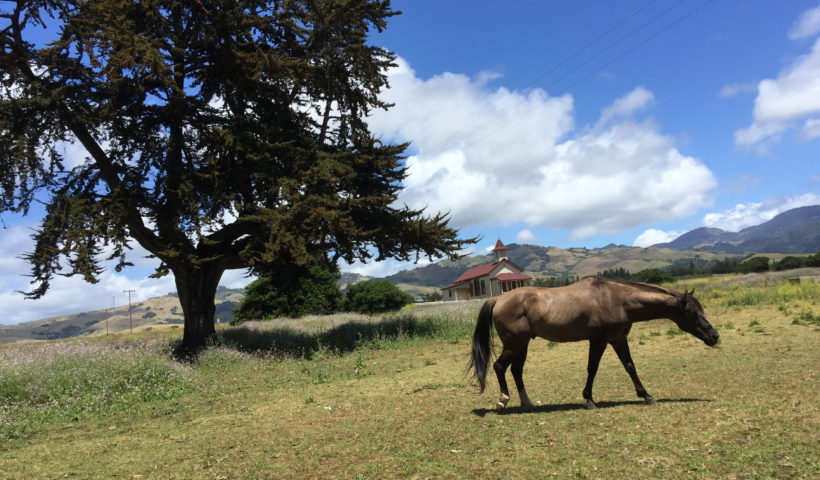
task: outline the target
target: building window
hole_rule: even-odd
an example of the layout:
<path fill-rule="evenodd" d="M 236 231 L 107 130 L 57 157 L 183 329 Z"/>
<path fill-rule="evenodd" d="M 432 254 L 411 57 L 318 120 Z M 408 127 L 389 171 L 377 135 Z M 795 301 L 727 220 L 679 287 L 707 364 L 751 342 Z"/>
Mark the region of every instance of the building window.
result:
<path fill-rule="evenodd" d="M 486 284 L 485 280 L 482 279 L 480 283 L 480 287 L 481 295 L 486 295 Z"/>

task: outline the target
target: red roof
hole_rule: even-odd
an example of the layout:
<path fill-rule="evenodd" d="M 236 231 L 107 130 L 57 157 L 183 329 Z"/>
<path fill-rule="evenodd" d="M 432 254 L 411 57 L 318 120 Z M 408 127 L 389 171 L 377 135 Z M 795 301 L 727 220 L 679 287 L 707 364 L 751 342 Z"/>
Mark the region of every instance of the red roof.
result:
<path fill-rule="evenodd" d="M 529 280 L 533 278 L 528 275 L 521 273 L 502 273 L 490 279 L 496 279 L 502 281 L 508 281 Z"/>
<path fill-rule="evenodd" d="M 491 251 L 497 251 L 508 250 L 508 248 L 502 243 L 500 239 L 498 239 L 496 244 L 493 250 Z"/>
<path fill-rule="evenodd" d="M 499 262 L 493 262 L 486 264 L 477 266 L 469 269 L 460 276 L 453 284 L 457 284 L 477 277 L 487 275 L 497 266 Z"/>
<path fill-rule="evenodd" d="M 507 263 L 519 270 L 523 270 L 504 257 L 500 262 L 493 262 L 470 268 L 465 272 L 453 283 L 443 288 L 444 289 L 448 289 L 456 286 L 460 284 L 482 276 L 488 275 L 502 262 Z M 522 273 L 503 273 L 491 278 L 507 281 L 520 280 L 529 280 L 531 277 Z"/>

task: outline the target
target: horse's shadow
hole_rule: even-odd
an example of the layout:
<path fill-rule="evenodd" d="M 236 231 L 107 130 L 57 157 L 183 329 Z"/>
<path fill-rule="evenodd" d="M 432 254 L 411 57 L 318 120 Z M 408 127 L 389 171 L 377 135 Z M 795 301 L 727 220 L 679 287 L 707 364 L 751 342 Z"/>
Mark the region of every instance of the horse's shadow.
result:
<path fill-rule="evenodd" d="M 548 413 L 581 410 L 585 410 L 585 404 L 580 403 L 569 403 L 557 404 L 537 405 L 533 408 L 529 409 L 519 406 L 508 407 L 502 410 L 490 409 L 484 408 L 472 410 L 472 413 L 482 418 L 489 413 L 495 413 L 501 415 L 536 413 Z M 601 401 L 596 403 L 598 410 L 603 409 L 631 405 L 637 405 L 642 406 L 646 404 L 641 400 L 632 400 L 628 401 Z M 681 403 L 704 402 L 709 402 L 713 401 L 709 399 L 687 398 L 680 398 L 678 399 L 655 399 L 659 403 Z"/>

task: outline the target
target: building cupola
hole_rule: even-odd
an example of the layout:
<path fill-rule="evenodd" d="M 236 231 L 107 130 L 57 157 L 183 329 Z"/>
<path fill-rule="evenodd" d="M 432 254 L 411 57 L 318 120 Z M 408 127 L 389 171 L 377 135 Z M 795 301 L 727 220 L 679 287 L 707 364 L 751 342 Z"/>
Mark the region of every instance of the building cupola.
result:
<path fill-rule="evenodd" d="M 503 259 L 507 259 L 507 247 L 502 243 L 499 238 L 496 244 L 492 251 L 496 254 L 496 262 L 500 262 Z"/>

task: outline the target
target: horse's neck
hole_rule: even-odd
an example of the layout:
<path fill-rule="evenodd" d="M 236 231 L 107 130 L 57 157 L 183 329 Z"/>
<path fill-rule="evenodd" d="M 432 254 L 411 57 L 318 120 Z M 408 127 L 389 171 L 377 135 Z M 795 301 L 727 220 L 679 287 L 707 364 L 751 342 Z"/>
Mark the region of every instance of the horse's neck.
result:
<path fill-rule="evenodd" d="M 657 292 L 651 291 L 638 291 L 627 301 L 625 307 L 627 311 L 630 321 L 634 322 L 665 318 L 670 318 L 678 312 L 678 301 L 676 297 L 670 293 Z"/>

